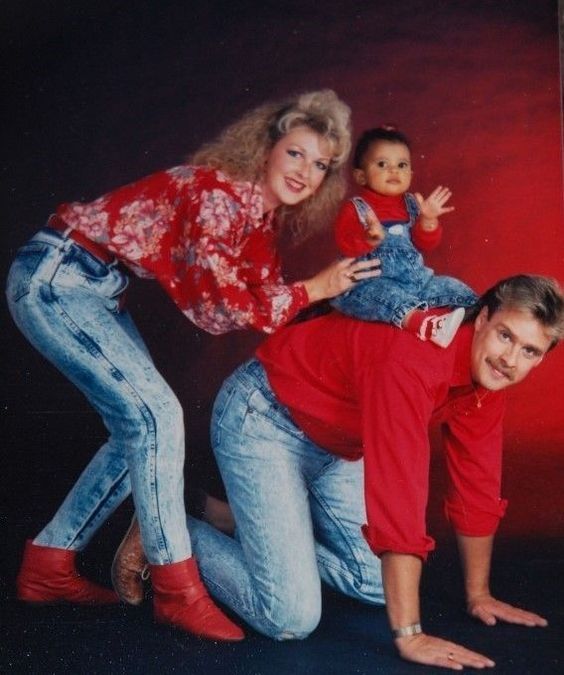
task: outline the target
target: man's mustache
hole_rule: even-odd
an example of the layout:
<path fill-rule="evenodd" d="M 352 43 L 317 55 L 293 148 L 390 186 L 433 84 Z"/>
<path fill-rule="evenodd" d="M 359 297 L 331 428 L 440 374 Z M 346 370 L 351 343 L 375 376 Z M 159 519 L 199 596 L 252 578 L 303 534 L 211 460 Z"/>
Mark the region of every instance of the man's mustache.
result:
<path fill-rule="evenodd" d="M 486 359 L 486 361 L 491 367 L 500 372 L 508 379 L 513 382 L 514 378 L 514 374 L 513 369 L 505 365 L 499 361 L 494 361 L 490 359 Z"/>

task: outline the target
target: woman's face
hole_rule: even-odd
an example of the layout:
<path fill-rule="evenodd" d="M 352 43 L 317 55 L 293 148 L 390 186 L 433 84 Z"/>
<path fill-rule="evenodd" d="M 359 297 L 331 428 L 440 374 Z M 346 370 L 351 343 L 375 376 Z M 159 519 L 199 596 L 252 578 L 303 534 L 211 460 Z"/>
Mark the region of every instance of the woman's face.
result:
<path fill-rule="evenodd" d="M 301 126 L 292 129 L 275 144 L 267 156 L 263 177 L 260 183 L 263 195 L 265 213 L 283 205 L 293 206 L 313 195 L 327 174 L 332 156 L 331 147 L 329 141 L 307 127 Z"/>

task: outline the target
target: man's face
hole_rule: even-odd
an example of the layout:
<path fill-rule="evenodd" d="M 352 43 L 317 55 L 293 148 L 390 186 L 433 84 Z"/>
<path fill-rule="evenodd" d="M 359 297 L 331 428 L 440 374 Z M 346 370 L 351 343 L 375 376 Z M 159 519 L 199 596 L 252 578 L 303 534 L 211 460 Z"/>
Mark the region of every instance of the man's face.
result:
<path fill-rule="evenodd" d="M 552 343 L 549 331 L 527 311 L 515 309 L 499 309 L 488 319 L 487 308 L 483 308 L 476 319 L 471 354 L 471 372 L 474 382 L 492 391 L 500 390 L 523 380 L 533 368 L 539 364 Z"/>

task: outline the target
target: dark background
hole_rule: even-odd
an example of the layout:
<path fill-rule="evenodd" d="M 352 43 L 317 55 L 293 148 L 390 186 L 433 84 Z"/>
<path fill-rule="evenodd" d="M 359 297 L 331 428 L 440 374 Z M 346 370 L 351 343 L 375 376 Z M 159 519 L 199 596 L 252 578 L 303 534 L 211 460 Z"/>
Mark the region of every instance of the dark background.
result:
<path fill-rule="evenodd" d="M 522 272 L 548 274 L 564 280 L 564 231 L 562 219 L 562 150 L 557 3 L 552 0 L 347 2 L 343 1 L 227 2 L 218 1 L 60 2 L 0 2 L 0 46 L 3 90 L 2 241 L 0 266 L 4 279 L 16 248 L 39 228 L 59 202 L 94 198 L 120 185 L 175 164 L 250 107 L 306 89 L 333 88 L 352 106 L 354 131 L 392 121 L 413 139 L 414 189 L 427 193 L 439 183 L 451 186 L 456 211 L 443 219 L 445 234 L 441 247 L 426 258 L 435 271 L 461 277 L 480 293 L 502 276 Z M 321 631 L 304 644 L 281 647 L 257 637 L 238 648 L 186 650 L 202 656 L 189 667 L 178 641 L 157 660 L 160 641 L 153 635 L 149 615 L 113 614 L 113 632 L 126 647 L 116 661 L 116 645 L 104 630 L 105 613 L 94 623 L 69 609 L 61 624 L 73 626 L 73 650 L 46 648 L 51 633 L 62 638 L 60 615 L 23 610 L 12 601 L 14 580 L 24 539 L 42 527 L 103 438 L 104 429 L 83 398 L 24 341 L 2 304 L 3 397 L 1 404 L 4 433 L 1 457 L 3 547 L 1 600 L 14 615 L 18 638 L 7 653 L 6 664 L 16 672 L 155 672 L 165 664 L 167 672 L 212 672 L 217 653 L 223 672 L 294 672 L 296 659 L 303 659 L 304 672 L 346 672 L 323 640 L 340 638 L 350 672 L 372 672 L 375 662 L 393 672 L 417 672 L 397 660 L 386 640 L 374 661 L 371 611 L 330 597 Z M 499 573 L 516 602 L 532 599 L 531 608 L 551 613 L 562 630 L 564 510 L 562 500 L 564 433 L 564 349 L 559 349 L 511 395 L 506 428 L 505 496 L 512 502 L 500 531 Z M 209 405 L 223 377 L 252 352 L 262 337 L 248 332 L 213 338 L 195 329 L 153 282 L 134 280 L 129 305 L 161 371 L 178 394 L 187 415 L 188 482 L 222 494 L 207 444 Z M 495 628 L 521 655 L 519 662 L 504 661 L 511 672 L 561 672 L 552 631 L 521 632 Z M 452 544 L 440 513 L 441 457 L 436 452 L 429 526 L 441 545 L 435 561 L 429 564 L 429 589 L 451 569 Z M 311 275 L 336 255 L 328 226 L 327 233 L 296 249 L 283 246 L 288 279 Z M 112 551 L 127 524 L 131 507 L 125 504 L 91 546 L 84 562 L 106 579 Z M 495 655 L 498 644 L 475 628 L 474 647 Z M 462 634 L 442 632 L 465 641 L 470 621 L 455 613 Z M 450 615 L 433 592 L 435 621 Z M 80 643 L 93 633 L 103 647 L 80 650 Z M 131 640 L 129 625 L 147 637 L 143 648 Z M 334 614 L 348 616 L 345 634 Z"/>

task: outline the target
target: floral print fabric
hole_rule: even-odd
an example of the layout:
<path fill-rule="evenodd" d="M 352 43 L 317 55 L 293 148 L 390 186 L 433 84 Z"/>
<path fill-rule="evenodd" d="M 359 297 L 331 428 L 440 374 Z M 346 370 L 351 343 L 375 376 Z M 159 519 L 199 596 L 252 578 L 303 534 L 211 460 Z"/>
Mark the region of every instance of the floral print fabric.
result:
<path fill-rule="evenodd" d="M 264 214 L 260 186 L 244 181 L 233 181 L 220 171 L 207 168 L 182 165 L 150 176 L 116 190 L 88 203 L 73 202 L 61 205 L 56 212 L 68 225 L 111 251 L 139 276 L 157 279 L 185 315 L 199 327 L 213 334 L 251 327 L 269 333 L 291 320 L 309 301 L 302 283 L 285 284 L 281 274 L 272 214 Z"/>

